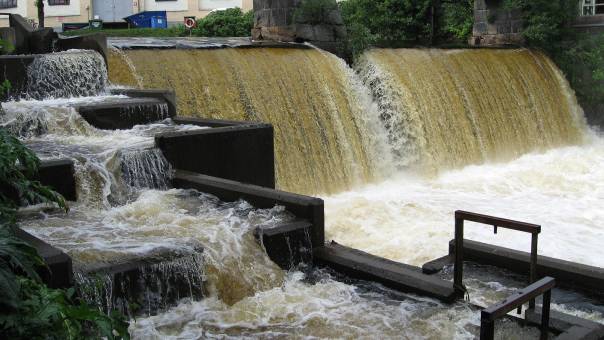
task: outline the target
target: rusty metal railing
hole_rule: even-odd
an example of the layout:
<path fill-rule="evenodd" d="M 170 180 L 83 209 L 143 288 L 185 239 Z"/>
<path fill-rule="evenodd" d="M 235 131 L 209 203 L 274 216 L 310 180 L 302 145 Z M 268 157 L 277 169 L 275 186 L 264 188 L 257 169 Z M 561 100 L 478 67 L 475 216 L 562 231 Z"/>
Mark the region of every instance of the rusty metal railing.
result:
<path fill-rule="evenodd" d="M 494 339 L 495 329 L 495 321 L 504 316 L 509 312 L 513 310 L 522 308 L 522 305 L 528 301 L 533 301 L 538 296 L 543 295 L 542 315 L 541 326 L 541 340 L 547 340 L 549 333 L 550 305 L 551 301 L 551 291 L 555 286 L 555 279 L 550 277 L 546 277 L 534 283 L 527 287 L 518 291 L 513 295 L 509 297 L 505 300 L 493 306 L 484 309 L 481 313 L 481 321 L 480 340 L 490 340 Z"/>
<path fill-rule="evenodd" d="M 502 228 L 520 231 L 532 234 L 532 239 L 529 283 L 532 284 L 537 280 L 538 235 L 541 231 L 541 226 L 533 224 L 500 218 L 463 211 L 455 211 L 455 255 L 454 278 L 454 286 L 456 290 L 462 294 L 466 291 L 463 281 L 463 263 L 464 221 L 474 222 L 493 226 L 496 235 L 498 228 Z M 535 304 L 534 300 L 530 300 L 530 308 L 534 308 Z"/>

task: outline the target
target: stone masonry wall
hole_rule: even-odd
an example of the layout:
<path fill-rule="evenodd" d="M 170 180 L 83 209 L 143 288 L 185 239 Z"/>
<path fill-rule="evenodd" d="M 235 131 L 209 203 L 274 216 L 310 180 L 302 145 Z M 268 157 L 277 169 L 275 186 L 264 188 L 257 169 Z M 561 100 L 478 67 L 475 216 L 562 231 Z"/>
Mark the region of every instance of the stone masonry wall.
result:
<path fill-rule="evenodd" d="M 470 39 L 470 45 L 479 46 L 521 45 L 524 41 L 522 35 L 523 22 L 519 11 L 509 11 L 502 8 L 503 0 L 475 0 L 474 9 L 475 22 L 473 29 L 473 35 Z"/>
<path fill-rule="evenodd" d="M 328 13 L 318 22 L 316 18 L 295 17 L 294 13 L 303 0 L 254 0 L 254 27 L 252 30 L 252 38 L 255 40 L 263 40 L 289 42 L 309 42 L 318 47 L 336 54 L 340 54 L 343 49 L 343 44 L 346 38 L 346 30 L 339 10 L 334 10 Z"/>

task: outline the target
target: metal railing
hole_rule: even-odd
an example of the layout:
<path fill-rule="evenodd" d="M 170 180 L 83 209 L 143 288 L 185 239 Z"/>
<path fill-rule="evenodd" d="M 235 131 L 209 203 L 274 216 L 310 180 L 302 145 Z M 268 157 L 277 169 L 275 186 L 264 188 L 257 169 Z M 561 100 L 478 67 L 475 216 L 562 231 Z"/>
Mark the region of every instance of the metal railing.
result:
<path fill-rule="evenodd" d="M 543 295 L 542 315 L 541 326 L 541 340 L 547 340 L 549 333 L 550 305 L 551 301 L 551 291 L 555 286 L 555 279 L 550 277 L 546 277 L 534 283 L 527 287 L 518 291 L 513 295 L 509 297 L 505 300 L 493 306 L 484 309 L 481 313 L 481 319 L 480 340 L 490 340 L 494 339 L 495 329 L 495 321 L 513 310 L 522 308 L 522 305 L 528 301 L 533 301 L 538 296 Z"/>
<path fill-rule="evenodd" d="M 463 284 L 463 263 L 464 221 L 474 222 L 493 226 L 495 235 L 498 228 L 502 228 L 520 231 L 532 234 L 532 240 L 530 266 L 530 272 L 529 283 L 534 283 L 537 279 L 537 263 L 538 241 L 538 235 L 541 231 L 541 226 L 533 224 L 505 219 L 463 211 L 455 211 L 455 254 L 454 277 L 454 286 L 457 291 L 463 294 L 466 290 Z M 530 309 L 535 306 L 534 300 L 530 300 Z"/>

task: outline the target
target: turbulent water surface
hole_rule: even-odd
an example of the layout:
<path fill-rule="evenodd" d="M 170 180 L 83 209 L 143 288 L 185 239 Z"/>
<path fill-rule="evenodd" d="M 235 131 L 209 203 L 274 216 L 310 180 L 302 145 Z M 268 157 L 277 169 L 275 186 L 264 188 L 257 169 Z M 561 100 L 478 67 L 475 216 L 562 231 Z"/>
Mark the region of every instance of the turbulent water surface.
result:
<path fill-rule="evenodd" d="M 445 254 L 453 234 L 453 214 L 458 208 L 541 224 L 540 254 L 604 267 L 599 251 L 604 234 L 602 204 L 604 195 L 604 139 L 586 127 L 574 95 L 558 69 L 544 55 L 526 50 L 486 50 L 452 51 L 426 50 L 371 50 L 352 68 L 334 56 L 313 49 L 252 49 L 182 50 L 113 50 L 109 78 L 114 84 L 176 89 L 181 115 L 264 121 L 274 124 L 279 187 L 301 193 L 321 193 L 325 200 L 327 238 L 396 261 L 419 265 Z M 76 267 L 83 269 L 161 253 L 203 254 L 203 269 L 196 263 L 187 269 L 209 284 L 209 295 L 202 301 L 184 300 L 164 314 L 132 320 L 130 331 L 136 339 L 245 338 L 388 338 L 473 339 L 478 333 L 480 312 L 462 301 L 449 306 L 430 299 L 393 292 L 371 283 L 344 281 L 324 270 L 283 271 L 271 262 L 252 234 L 256 227 L 274 225 L 294 218 L 282 208 L 256 209 L 243 201 L 225 203 L 201 192 L 167 189 L 171 169 L 152 141 L 156 132 L 201 128 L 175 125 L 169 120 L 126 130 L 102 131 L 89 126 L 72 106 L 95 101 L 124 100 L 113 96 L 102 96 L 105 80 L 101 69 L 100 76 L 84 93 L 54 85 L 31 97 L 46 99 L 5 103 L 2 124 L 16 134 L 44 158 L 68 157 L 75 160 L 79 198 L 69 214 L 43 213 L 24 220 L 21 226 L 74 256 Z M 488 267 L 476 266 L 466 269 L 471 301 L 481 305 L 495 303 L 526 283 L 526 278 Z M 574 293 L 556 291 L 552 307 L 604 323 L 602 303 Z M 468 223 L 467 237 L 526 251 L 531 243 L 526 234 L 503 230 L 492 236 L 492 229 Z M 32 70 L 32 76 L 52 80 L 70 75 L 57 64 L 97 66 L 98 56 L 89 60 L 74 52 L 39 61 L 58 69 L 53 75 Z M 504 322 L 497 325 L 498 339 L 537 337 L 536 330 Z M 75 72 L 73 77 L 90 82 L 90 72 Z M 450 280 L 450 268 L 441 275 Z"/>

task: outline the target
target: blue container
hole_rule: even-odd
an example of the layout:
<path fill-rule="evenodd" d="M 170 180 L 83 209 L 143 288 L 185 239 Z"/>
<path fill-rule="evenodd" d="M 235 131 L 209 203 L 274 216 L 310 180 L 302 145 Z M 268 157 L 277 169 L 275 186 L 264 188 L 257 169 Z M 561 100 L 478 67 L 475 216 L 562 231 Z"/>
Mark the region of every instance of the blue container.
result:
<path fill-rule="evenodd" d="M 125 21 L 129 23 L 132 27 L 139 28 L 167 28 L 167 18 L 166 11 L 144 11 L 124 18 Z"/>
<path fill-rule="evenodd" d="M 151 27 L 154 28 L 167 28 L 167 21 L 165 17 L 152 17 L 151 20 Z"/>

